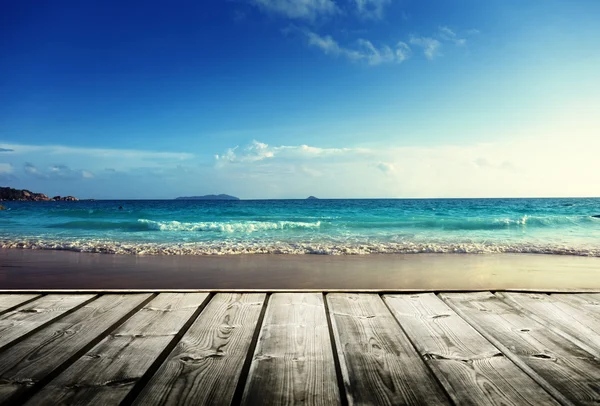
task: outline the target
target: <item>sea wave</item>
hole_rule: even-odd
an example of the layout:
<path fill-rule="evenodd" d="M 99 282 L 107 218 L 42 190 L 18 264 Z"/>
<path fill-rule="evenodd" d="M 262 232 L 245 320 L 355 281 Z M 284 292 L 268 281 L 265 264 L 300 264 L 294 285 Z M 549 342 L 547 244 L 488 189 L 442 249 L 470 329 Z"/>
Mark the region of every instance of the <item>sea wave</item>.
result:
<path fill-rule="evenodd" d="M 138 219 L 129 221 L 102 221 L 82 220 L 65 222 L 52 224 L 47 226 L 49 228 L 70 229 L 79 230 L 114 230 L 135 232 L 140 231 L 203 232 L 238 233 L 248 233 L 272 230 L 311 229 L 318 229 L 322 222 L 266 221 L 215 222 L 190 222 L 168 221 L 157 221 L 145 219 Z"/>
<path fill-rule="evenodd" d="M 181 243 L 134 243 L 97 240 L 70 240 L 30 239 L 8 239 L 0 240 L 0 248 L 10 248 L 52 250 L 62 250 L 80 252 L 134 255 L 226 255 L 249 254 L 285 254 L 353 255 L 388 254 L 418 254 L 425 253 L 460 254 L 524 253 L 600 257 L 600 247 L 580 247 L 576 248 L 558 245 L 528 244 L 454 243 L 381 242 L 352 243 L 324 242 L 300 242 L 294 243 L 263 241 L 252 241 L 248 242 L 236 241 Z"/>
<path fill-rule="evenodd" d="M 207 231 L 227 233 L 247 233 L 271 230 L 302 229 L 312 229 L 319 228 L 322 223 L 319 221 L 311 223 L 307 222 L 281 221 L 270 222 L 264 221 L 219 222 L 190 222 L 168 221 L 156 221 L 144 219 L 139 219 L 137 224 L 142 224 L 150 230 L 171 231 Z"/>
<path fill-rule="evenodd" d="M 352 230 L 425 230 L 460 231 L 499 231 L 544 228 L 585 227 L 600 224 L 600 218 L 595 218 L 591 216 L 531 216 L 525 215 L 520 217 L 461 218 L 457 217 L 414 217 L 374 219 L 370 218 L 356 219 L 337 219 L 325 221 L 243 220 L 189 222 L 183 221 L 161 221 L 142 218 L 124 219 L 120 218 L 108 219 L 100 219 L 76 220 L 51 224 L 45 227 L 49 228 L 89 230 L 149 231 L 188 232 L 251 233 L 274 230 L 327 229 Z"/>
<path fill-rule="evenodd" d="M 549 228 L 567 226 L 582 226 L 589 225 L 600 220 L 589 216 L 534 216 L 525 215 L 518 217 L 477 217 L 473 218 L 465 217 L 411 217 L 383 220 L 376 220 L 353 223 L 349 223 L 346 227 L 359 229 L 374 228 L 388 229 L 397 228 L 426 229 L 427 230 L 435 229 L 452 231 L 469 230 L 502 230 L 530 228 Z"/>

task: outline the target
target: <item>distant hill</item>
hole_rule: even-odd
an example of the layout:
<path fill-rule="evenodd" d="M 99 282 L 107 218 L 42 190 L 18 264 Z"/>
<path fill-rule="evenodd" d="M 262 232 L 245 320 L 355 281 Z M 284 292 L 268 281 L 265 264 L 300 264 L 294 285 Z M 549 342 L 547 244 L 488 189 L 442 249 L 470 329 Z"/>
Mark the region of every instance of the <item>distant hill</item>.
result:
<path fill-rule="evenodd" d="M 174 200 L 240 200 L 238 197 L 232 196 L 226 194 L 222 194 L 216 195 L 212 194 L 210 195 L 198 196 L 194 196 L 178 197 Z"/>
<path fill-rule="evenodd" d="M 66 197 L 56 196 L 51 198 L 46 195 L 42 193 L 38 193 L 32 192 L 28 190 L 21 190 L 8 187 L 0 187 L 0 201 L 76 201 L 80 200 L 72 196 L 64 196 Z"/>
<path fill-rule="evenodd" d="M 307 197 L 306 200 L 318 200 L 318 198 L 314 196 L 310 195 L 312 196 Z"/>

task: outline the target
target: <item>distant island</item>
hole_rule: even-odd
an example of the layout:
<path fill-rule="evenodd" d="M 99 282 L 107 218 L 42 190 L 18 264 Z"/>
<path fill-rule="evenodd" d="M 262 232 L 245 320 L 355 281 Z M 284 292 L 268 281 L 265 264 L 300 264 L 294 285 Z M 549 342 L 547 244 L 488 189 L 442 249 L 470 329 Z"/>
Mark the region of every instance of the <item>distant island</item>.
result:
<path fill-rule="evenodd" d="M 178 197 L 174 200 L 229 200 L 231 201 L 236 200 L 240 200 L 238 197 L 232 196 L 226 194 L 222 194 L 216 195 L 212 194 L 210 195 L 196 196 Z"/>
<path fill-rule="evenodd" d="M 312 196 L 307 197 L 306 200 L 318 200 L 318 198 L 314 196 L 310 195 Z"/>
<path fill-rule="evenodd" d="M 35 193 L 25 189 L 21 190 L 8 187 L 0 187 L 0 201 L 79 201 L 79 199 L 75 197 L 71 196 L 55 196 L 51 198 L 46 195 L 42 193 Z"/>

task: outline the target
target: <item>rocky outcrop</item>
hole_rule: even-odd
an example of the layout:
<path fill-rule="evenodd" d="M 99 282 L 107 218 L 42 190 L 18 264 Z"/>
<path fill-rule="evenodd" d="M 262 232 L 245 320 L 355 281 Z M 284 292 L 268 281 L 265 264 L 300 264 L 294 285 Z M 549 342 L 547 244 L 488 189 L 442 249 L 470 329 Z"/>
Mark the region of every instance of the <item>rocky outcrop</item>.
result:
<path fill-rule="evenodd" d="M 314 196 L 310 195 L 312 196 L 307 197 L 306 200 L 318 200 L 318 198 Z"/>
<path fill-rule="evenodd" d="M 64 197 L 58 196 L 51 198 L 46 195 L 42 193 L 35 193 L 28 190 L 22 190 L 6 187 L 0 187 L 0 201 L 76 201 L 80 200 L 72 196 L 68 196 Z"/>
<path fill-rule="evenodd" d="M 56 201 L 79 201 L 79 199 L 75 197 L 71 196 L 66 196 L 62 197 L 60 196 L 56 196 L 51 199 L 51 200 Z"/>

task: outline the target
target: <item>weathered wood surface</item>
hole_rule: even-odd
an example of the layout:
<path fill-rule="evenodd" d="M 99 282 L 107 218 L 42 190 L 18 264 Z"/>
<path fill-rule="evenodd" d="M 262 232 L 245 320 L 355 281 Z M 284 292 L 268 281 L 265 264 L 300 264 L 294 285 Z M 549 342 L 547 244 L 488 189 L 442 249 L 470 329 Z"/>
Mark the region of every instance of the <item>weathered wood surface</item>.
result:
<path fill-rule="evenodd" d="M 229 405 L 233 399 L 244 362 L 249 355 L 249 348 L 262 310 L 266 294 L 219 293 L 213 298 L 144 389 L 134 403 L 140 405 L 167 405 L 194 404 Z"/>
<path fill-rule="evenodd" d="M 274 293 L 270 298 L 249 373 L 242 403 L 249 405 L 335 405 L 341 403 L 325 309 L 322 294 L 316 293 Z"/>
<path fill-rule="evenodd" d="M 449 404 L 449 399 L 410 342 L 392 315 L 378 295 L 364 294 L 348 294 L 336 293 L 326 295 L 345 388 L 349 405 L 424 405 Z"/>
<path fill-rule="evenodd" d="M 550 295 L 555 299 L 559 300 L 572 306 L 576 308 L 587 316 L 600 320 L 600 294 L 554 294 Z"/>
<path fill-rule="evenodd" d="M 33 335 L 19 342 L 6 351 L 0 353 L 0 403 L 35 384 L 45 377 L 87 345 L 95 340 L 144 301 L 152 295 L 148 294 L 121 295 L 110 294 L 102 296 L 56 322 L 45 327 Z"/>
<path fill-rule="evenodd" d="M 186 294 L 167 293 L 159 295 L 147 304 L 139 311 L 47 385 L 26 404 L 33 405 L 66 404 L 119 404 L 146 372 L 194 313 L 205 301 L 209 297 L 207 293 Z"/>
<path fill-rule="evenodd" d="M 5 312 L 24 303 L 40 296 L 39 294 L 5 294 L 0 296 L 0 314 Z"/>
<path fill-rule="evenodd" d="M 84 295 L 81 294 L 77 295 L 47 295 L 17 308 L 0 316 L 0 349 L 17 339 L 33 331 L 47 323 L 61 316 L 65 313 L 95 297 L 95 295 L 88 294 Z"/>
<path fill-rule="evenodd" d="M 548 329 L 516 307 L 511 306 L 492 293 L 444 293 L 439 296 L 473 326 L 534 378 L 537 382 L 546 387 L 557 399 L 563 397 L 576 404 L 597 404 L 600 400 L 600 363 L 598 359 L 569 340 Z"/>
<path fill-rule="evenodd" d="M 448 293 L 390 293 L 382 296 L 372 293 L 330 293 L 300 292 L 271 294 L 267 302 L 265 293 L 159 293 L 127 293 L 111 294 L 51 294 L 43 296 L 0 295 L 0 353 L 0 404 L 136 404 L 140 405 L 173 404 L 406 404 L 516 405 L 537 404 L 597 404 L 600 400 L 600 359 L 597 355 L 600 317 L 600 294 Z"/>
<path fill-rule="evenodd" d="M 535 320 L 543 324 L 549 329 L 566 338 L 572 341 L 596 357 L 600 359 L 600 320 L 587 314 L 578 306 L 573 306 L 546 294 L 508 293 L 496 293 L 496 295 L 510 304 L 518 308 Z"/>
<path fill-rule="evenodd" d="M 467 405 L 547 405 L 558 404 L 548 393 L 467 323 L 443 302 L 432 293 L 410 295 L 385 295 L 384 299 L 408 336 L 456 404 Z"/>

